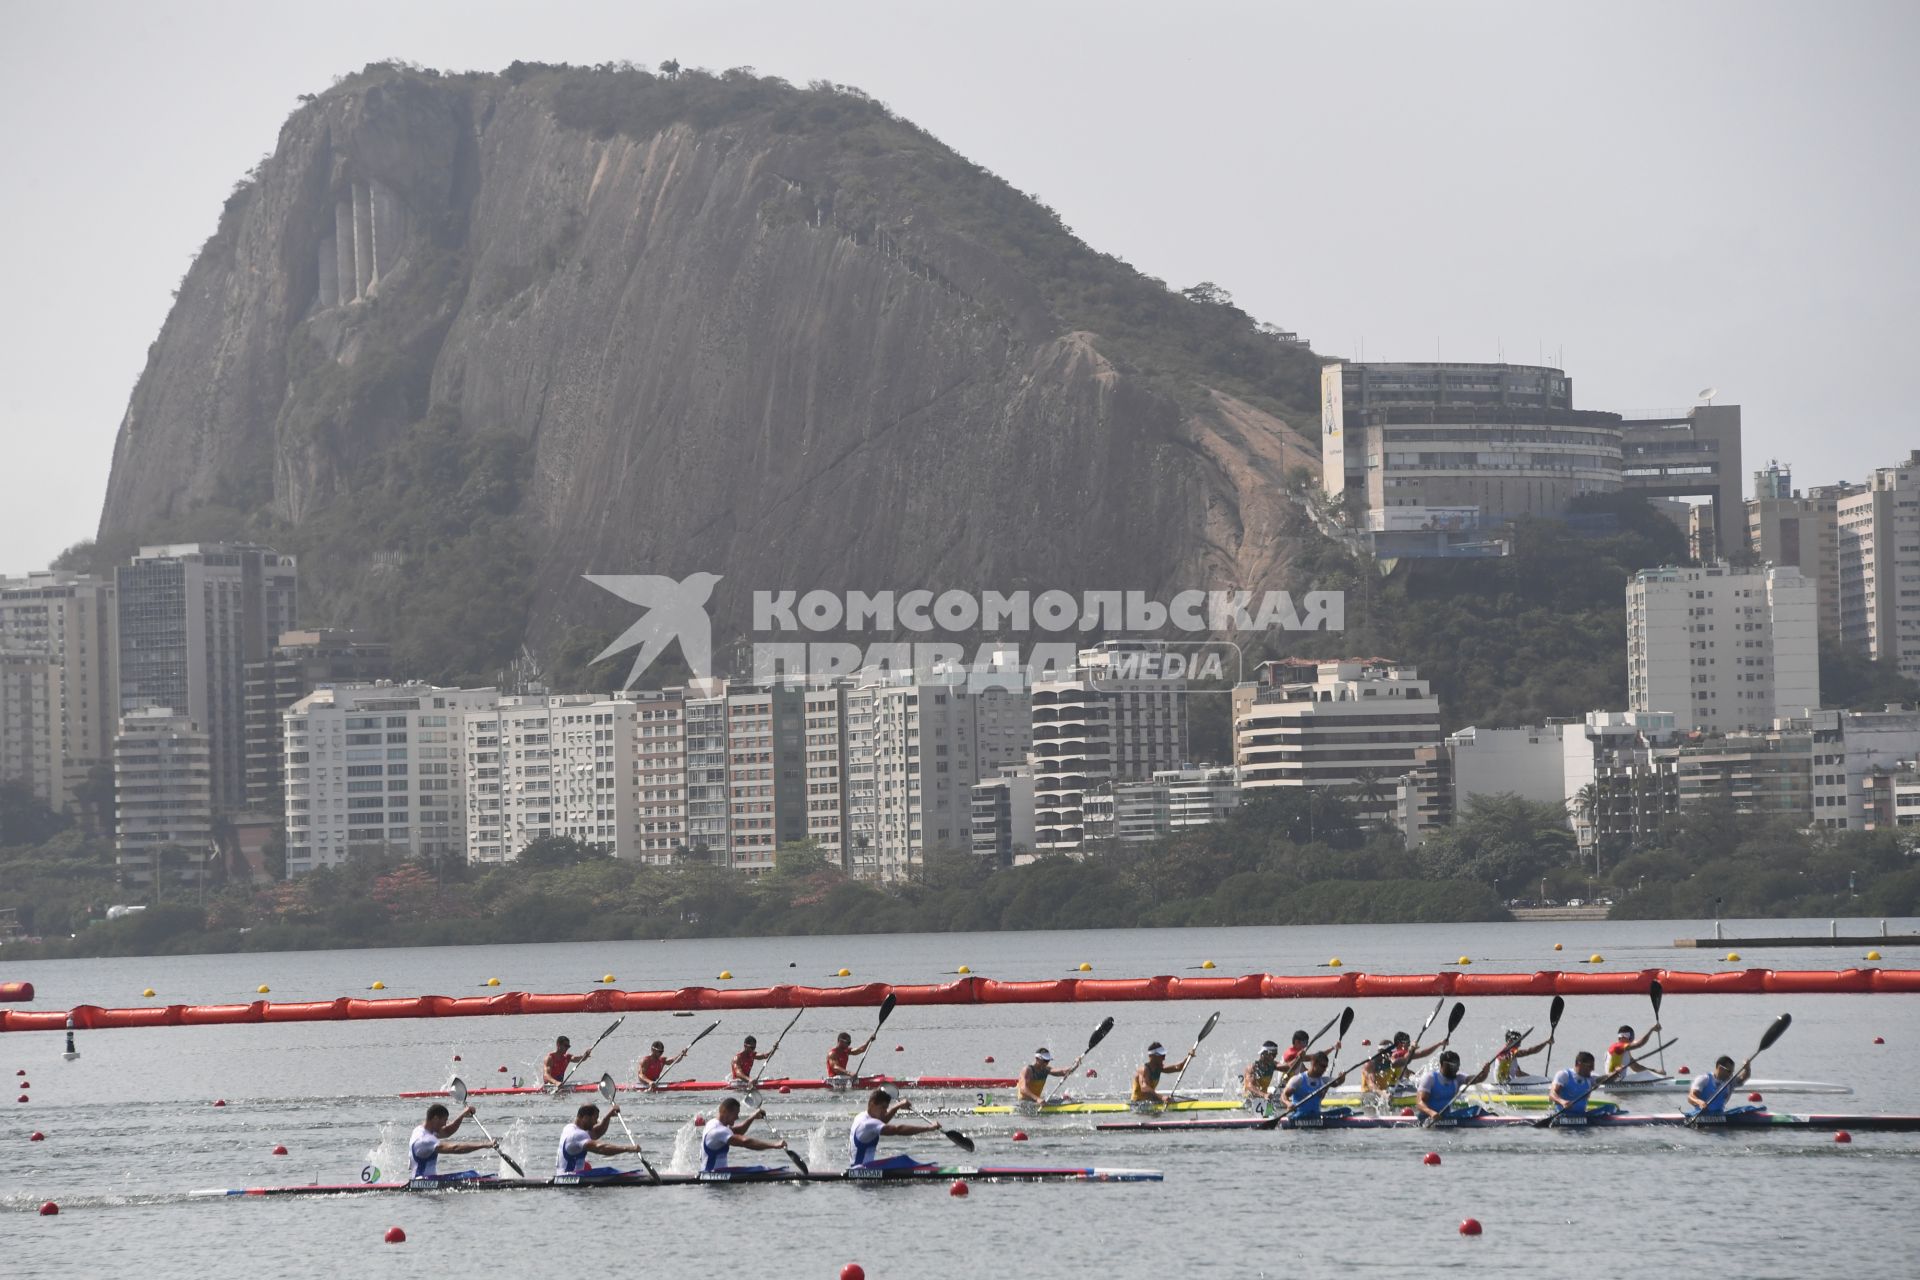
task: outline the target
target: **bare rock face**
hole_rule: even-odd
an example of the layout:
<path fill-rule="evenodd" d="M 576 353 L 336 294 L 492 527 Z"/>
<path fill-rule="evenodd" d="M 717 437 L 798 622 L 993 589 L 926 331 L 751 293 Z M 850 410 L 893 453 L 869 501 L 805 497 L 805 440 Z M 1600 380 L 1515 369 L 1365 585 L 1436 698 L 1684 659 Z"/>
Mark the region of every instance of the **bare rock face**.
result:
<path fill-rule="evenodd" d="M 570 620 L 581 573 L 723 573 L 717 613 L 739 621 L 753 588 L 1063 587 L 1081 589 L 1281 586 L 1302 530 L 1284 491 L 1289 472 L 1318 463 L 1287 420 L 1305 421 L 1318 366 L 1309 352 L 1259 337 L 1241 312 L 1186 300 L 1080 244 L 1044 210 L 863 98 L 762 80 L 517 67 L 498 77 L 371 69 L 297 110 L 258 175 L 239 188 L 188 276 L 127 408 L 101 524 L 103 536 L 141 531 L 212 507 L 257 511 L 297 529 L 360 484 L 401 431 L 432 413 L 454 415 L 464 431 L 509 431 L 530 443 L 531 471 L 518 507 L 538 566 L 527 631 L 537 640 Z"/>

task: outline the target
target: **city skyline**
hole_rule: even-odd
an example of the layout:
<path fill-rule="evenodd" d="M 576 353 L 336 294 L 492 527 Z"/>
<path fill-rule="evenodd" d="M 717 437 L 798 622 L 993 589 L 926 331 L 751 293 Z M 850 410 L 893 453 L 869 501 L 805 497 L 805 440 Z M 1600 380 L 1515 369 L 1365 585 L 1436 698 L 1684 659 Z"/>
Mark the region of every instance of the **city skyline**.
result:
<path fill-rule="evenodd" d="M 1320 354 L 1358 360 L 1505 360 L 1563 365 L 1585 405 L 1632 415 L 1685 407 L 1708 384 L 1747 412 L 1749 461 L 1781 457 L 1805 486 L 1858 476 L 1900 451 L 1900 407 L 1875 373 L 1911 344 L 1917 271 L 1901 214 L 1920 182 L 1902 136 L 1913 112 L 1895 61 L 1914 36 L 1915 15 L 1890 5 L 1858 9 L 1843 47 L 1817 14 L 1782 6 L 1622 6 L 1598 15 L 1486 5 L 1464 12 L 1388 8 L 1361 14 L 1217 5 L 1172 25 L 1122 20 L 1092 31 L 1066 13 L 1020 15 L 1029 38 L 1013 49 L 975 11 L 950 23 L 818 22 L 771 6 L 717 34 L 691 5 L 632 11 L 580 5 L 558 16 L 415 5 L 364 23 L 198 6 L 114 16 L 133 38 L 100 48 L 86 8 L 32 12 L 15 25 L 37 57 L 0 91 L 14 167 L 45 176 L 45 198 L 8 214 L 12 243 L 37 247 L 16 263 L 16 288 L 31 302 L 4 321 L 18 367 L 3 406 L 9 450 L 43 480 L 0 515 L 5 563 L 36 567 L 92 531 L 126 394 L 171 302 L 167 294 L 213 225 L 221 199 L 272 140 L 295 99 L 370 61 L 394 55 L 445 68 L 498 68 L 517 58 L 591 63 L 627 57 L 853 83 L 1058 211 L 1082 238 L 1176 287 L 1212 279 L 1254 315 L 1304 334 Z M 1246 164 L 1259 119 L 1321 140 L 1293 167 Z M 75 166 L 62 158 L 111 145 L 125 163 Z M 125 102 L 139 100 L 142 146 L 124 146 Z M 1143 95 L 1117 65 L 1156 77 L 1164 92 Z M 1404 217 L 1409 186 L 1428 192 L 1417 221 Z M 1323 51 L 1294 58 L 1274 77 L 1274 50 Z M 1093 118 L 1104 128 L 1034 127 Z M 929 66 L 930 31 L 949 53 Z M 1275 252 L 1286 239 L 1316 251 Z M 1536 60 L 1536 48 L 1579 52 Z"/>

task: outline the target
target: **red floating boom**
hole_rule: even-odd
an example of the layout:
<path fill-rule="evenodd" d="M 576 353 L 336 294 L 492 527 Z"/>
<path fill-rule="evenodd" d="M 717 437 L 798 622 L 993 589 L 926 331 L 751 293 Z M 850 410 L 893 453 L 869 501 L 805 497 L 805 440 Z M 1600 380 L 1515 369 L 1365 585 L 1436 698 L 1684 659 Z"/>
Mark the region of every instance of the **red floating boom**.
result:
<path fill-rule="evenodd" d="M 0 983 L 0 1002 L 31 1002 L 35 994 L 33 984 L 29 982 L 15 982 L 11 983 Z"/>
<path fill-rule="evenodd" d="M 890 993 L 903 1005 L 1130 1002 L 1172 1000 L 1295 999 L 1448 996 L 1626 995 L 1647 993 L 1656 978 L 1666 994 L 1815 994 L 1920 993 L 1920 970 L 1866 969 L 1834 971 L 1782 971 L 1751 969 L 1708 974 L 1651 969 L 1632 972 L 1435 973 L 1431 974 L 1246 975 L 1239 977 L 1074 978 L 1004 982 L 972 975 L 942 984 L 892 986 L 883 982 L 833 987 L 785 985 L 753 989 L 683 988 L 676 990 L 539 994 L 512 992 L 473 997 L 421 996 L 381 999 L 339 998 L 330 1001 L 115 1008 L 81 1005 L 67 1011 L 0 1011 L 0 1031 L 34 1031 L 274 1022 L 487 1016 L 518 1014 L 636 1013 L 879 1006 Z"/>

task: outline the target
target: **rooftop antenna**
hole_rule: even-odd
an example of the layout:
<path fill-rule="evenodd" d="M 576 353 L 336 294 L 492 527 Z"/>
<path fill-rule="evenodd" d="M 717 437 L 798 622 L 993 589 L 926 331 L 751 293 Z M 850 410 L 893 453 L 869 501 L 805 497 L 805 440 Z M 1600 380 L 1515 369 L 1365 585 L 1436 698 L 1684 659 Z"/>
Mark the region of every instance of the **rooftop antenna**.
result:
<path fill-rule="evenodd" d="M 1711 406 L 1713 400 L 1717 393 L 1717 388 L 1710 386 L 1703 389 L 1698 393 L 1696 398 L 1705 405 Z"/>

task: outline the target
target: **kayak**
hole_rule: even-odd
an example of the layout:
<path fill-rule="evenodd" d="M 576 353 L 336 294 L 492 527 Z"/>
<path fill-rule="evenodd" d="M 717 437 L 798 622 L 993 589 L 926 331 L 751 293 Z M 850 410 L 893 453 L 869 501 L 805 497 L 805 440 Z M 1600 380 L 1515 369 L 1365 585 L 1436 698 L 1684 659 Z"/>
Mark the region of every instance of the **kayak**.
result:
<path fill-rule="evenodd" d="M 760 1082 L 757 1092 L 814 1091 L 848 1092 L 885 1085 L 933 1090 L 973 1090 L 1013 1088 L 1018 1082 L 1011 1078 L 943 1076 L 893 1077 L 882 1075 L 862 1076 L 856 1086 L 852 1079 L 830 1082 L 820 1078 L 768 1078 Z M 621 1083 L 616 1086 L 620 1092 L 652 1093 L 736 1092 L 735 1082 L 727 1080 L 671 1081 L 653 1088 L 636 1083 Z M 550 1093 L 544 1085 L 473 1087 L 468 1090 L 470 1096 L 522 1096 Z M 449 1097 L 449 1089 L 443 1089 L 404 1091 L 396 1095 L 403 1098 Z M 573 1082 L 567 1087 L 569 1092 L 593 1093 L 598 1091 L 598 1080 Z"/>
<path fill-rule="evenodd" d="M 643 1171 L 615 1171 L 595 1175 L 529 1179 L 482 1176 L 399 1182 L 319 1184 L 196 1190 L 188 1193 L 195 1197 L 315 1196 L 378 1193 L 430 1194 L 520 1190 L 591 1190 L 756 1183 L 1021 1181 L 1026 1182 L 1159 1182 L 1164 1176 L 1159 1170 L 1029 1166 L 955 1166 L 911 1165 L 812 1171 L 804 1175 L 792 1167 L 740 1169 L 702 1174 L 661 1173 L 656 1179 Z"/>
<path fill-rule="evenodd" d="M 1326 1117 L 1320 1121 L 1241 1119 L 1150 1120 L 1100 1123 L 1095 1128 L 1105 1132 L 1121 1132 L 1284 1129 L 1421 1129 L 1417 1116 L 1356 1114 Z M 1743 1131 L 1784 1130 L 1816 1131 L 1855 1130 L 1866 1132 L 1920 1132 L 1920 1115 L 1855 1114 L 1851 1115 L 1795 1115 L 1758 1110 L 1732 1113 L 1703 1121 L 1697 1127 L 1704 1130 L 1737 1129 Z M 1688 1117 L 1675 1113 L 1662 1114 L 1614 1112 L 1584 1116 L 1562 1115 L 1552 1128 L 1584 1129 L 1688 1126 Z M 1475 1116 L 1443 1119 L 1430 1126 L 1434 1129 L 1513 1129 L 1535 1126 L 1539 1117 L 1482 1114 Z"/>
<path fill-rule="evenodd" d="M 1599 1093 L 1611 1095 L 1641 1095 L 1689 1092 L 1696 1077 L 1689 1075 L 1671 1076 L 1648 1072 L 1635 1072 L 1600 1087 Z M 1832 1082 L 1756 1078 L 1744 1083 L 1741 1088 L 1763 1093 L 1829 1095 L 1851 1095 L 1853 1091 L 1850 1086 Z M 1544 1095 L 1550 1086 L 1549 1078 L 1534 1076 L 1518 1076 L 1500 1084 L 1502 1088 L 1516 1094 Z"/>
<path fill-rule="evenodd" d="M 1167 1112 L 1246 1111 L 1262 1115 L 1258 1104 L 1226 1099 L 1181 1099 L 1164 1106 L 1146 1102 L 1079 1100 L 1040 1106 L 990 1103 L 960 1109 L 951 1114 L 996 1115 L 1071 1115 L 1132 1113 L 1159 1114 Z M 1543 1108 L 1548 1105 L 1545 1095 L 1516 1095 L 1494 1094 L 1476 1098 L 1485 1105 L 1502 1105 L 1525 1108 Z M 1328 1106 L 1360 1104 L 1358 1095 L 1329 1095 Z M 1390 1104 L 1396 1107 L 1414 1105 L 1414 1093 L 1395 1094 Z M 1275 1110 L 1285 1110 L 1280 1104 Z"/>

